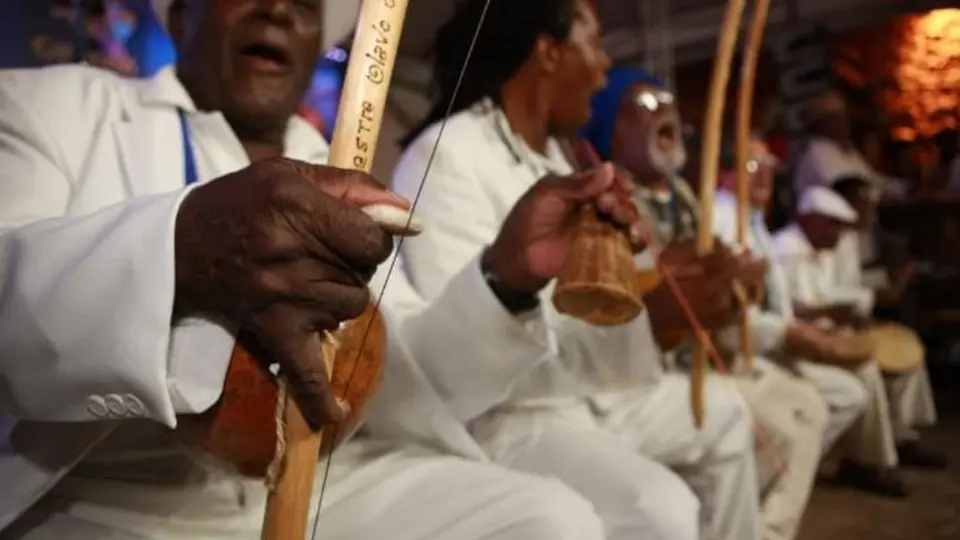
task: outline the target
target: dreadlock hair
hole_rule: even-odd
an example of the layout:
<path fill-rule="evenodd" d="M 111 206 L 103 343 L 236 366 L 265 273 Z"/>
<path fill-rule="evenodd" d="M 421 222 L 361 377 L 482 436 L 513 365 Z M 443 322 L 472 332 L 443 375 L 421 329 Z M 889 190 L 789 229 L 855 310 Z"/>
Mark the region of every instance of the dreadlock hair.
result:
<path fill-rule="evenodd" d="M 536 40 L 543 35 L 564 41 L 569 35 L 576 13 L 576 0 L 482 0 L 462 0 L 452 18 L 439 30 L 434 43 L 434 85 L 436 93 L 434 105 L 427 117 L 402 140 L 401 144 L 406 147 L 429 126 L 443 118 L 449 107 L 451 115 L 466 109 L 481 99 L 488 98 L 499 104 L 501 86 L 516 74 L 532 53 Z M 483 21 L 455 100 L 453 93 L 482 15 Z"/>

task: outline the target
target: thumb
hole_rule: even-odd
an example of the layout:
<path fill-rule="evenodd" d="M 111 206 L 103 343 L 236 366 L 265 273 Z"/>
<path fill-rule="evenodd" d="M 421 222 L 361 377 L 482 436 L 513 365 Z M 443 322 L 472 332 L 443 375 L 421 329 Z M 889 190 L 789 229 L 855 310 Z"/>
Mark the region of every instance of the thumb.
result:
<path fill-rule="evenodd" d="M 389 190 L 371 176 L 360 171 L 323 166 L 310 166 L 310 175 L 327 195 L 341 200 L 346 203 L 359 208 L 375 205 L 383 205 L 395 207 L 402 210 L 409 210 L 411 205 L 407 199 Z"/>
<path fill-rule="evenodd" d="M 615 179 L 615 171 L 613 165 L 609 163 L 604 163 L 600 167 L 572 175 L 555 179 L 555 185 L 557 189 L 558 195 L 571 202 L 585 202 L 595 198 L 599 195 L 613 186 Z"/>

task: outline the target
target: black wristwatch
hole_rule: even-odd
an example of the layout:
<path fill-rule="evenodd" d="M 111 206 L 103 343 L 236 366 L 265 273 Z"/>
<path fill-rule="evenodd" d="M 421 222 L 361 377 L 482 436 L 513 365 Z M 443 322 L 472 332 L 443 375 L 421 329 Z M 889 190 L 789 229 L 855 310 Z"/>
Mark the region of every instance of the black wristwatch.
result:
<path fill-rule="evenodd" d="M 539 294 L 520 291 L 504 283 L 488 268 L 485 255 L 480 260 L 480 268 L 484 279 L 491 292 L 508 312 L 513 315 L 519 315 L 533 311 L 540 307 L 540 301 Z"/>

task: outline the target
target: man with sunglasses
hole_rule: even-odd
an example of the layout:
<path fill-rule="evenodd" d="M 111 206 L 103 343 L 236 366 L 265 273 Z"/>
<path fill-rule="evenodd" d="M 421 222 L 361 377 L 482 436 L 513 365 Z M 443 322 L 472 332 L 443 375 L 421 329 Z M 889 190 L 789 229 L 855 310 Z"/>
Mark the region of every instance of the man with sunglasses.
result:
<path fill-rule="evenodd" d="M 600 154 L 625 168 L 635 184 L 635 198 L 641 213 L 653 221 L 656 239 L 663 246 L 692 241 L 697 237 L 699 220 L 697 196 L 679 173 L 686 163 L 686 151 L 674 95 L 662 86 L 656 78 L 640 70 L 616 69 L 610 75 L 610 85 L 594 98 L 594 115 L 585 132 Z M 756 439 L 758 468 L 761 485 L 763 537 L 769 539 L 789 539 L 795 536 L 809 494 L 819 458 L 819 448 L 827 413 L 823 402 L 810 385 L 793 377 L 767 362 L 759 360 L 755 372 L 733 379 L 752 411 L 760 432 Z M 692 359 L 693 339 L 685 339 L 671 349 L 663 348 L 662 361 L 668 371 L 682 370 Z M 608 424 L 613 429 L 627 433 L 643 429 L 631 407 L 612 405 Z M 766 264 L 751 262 L 761 276 L 766 273 Z M 708 425 L 715 413 L 708 404 L 706 413 Z M 710 380 L 729 384 L 730 379 L 717 377 Z M 722 242 L 717 250 L 729 249 Z M 683 401 L 674 395 L 673 402 Z"/>
<path fill-rule="evenodd" d="M 788 368 L 813 385 L 826 403 L 830 414 L 821 445 L 808 444 L 795 446 L 794 459 L 816 464 L 820 455 L 828 451 L 861 416 L 868 404 L 867 390 L 859 380 L 845 369 L 831 365 L 842 361 L 833 336 L 794 317 L 789 288 L 784 270 L 772 256 L 773 239 L 765 221 L 765 213 L 773 194 L 774 172 L 779 163 L 758 134 L 750 139 L 748 158 L 744 164 L 749 184 L 748 201 L 750 207 L 744 247 L 770 261 L 765 281 L 765 293 L 759 305 L 750 308 L 748 316 L 750 337 L 757 353 L 772 360 L 757 360 L 764 363 L 773 362 Z M 721 153 L 722 167 L 714 210 L 714 229 L 722 241 L 737 246 L 737 165 L 732 144 L 727 144 Z M 728 338 L 738 341 L 738 334 L 732 331 Z M 731 143 L 734 139 L 728 136 L 724 142 Z"/>

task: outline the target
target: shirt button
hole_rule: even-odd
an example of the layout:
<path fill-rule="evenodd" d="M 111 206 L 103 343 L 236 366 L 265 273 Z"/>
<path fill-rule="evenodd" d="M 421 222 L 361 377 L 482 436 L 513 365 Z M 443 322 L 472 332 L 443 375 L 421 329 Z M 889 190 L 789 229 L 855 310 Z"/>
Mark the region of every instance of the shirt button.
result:
<path fill-rule="evenodd" d="M 146 408 L 143 402 L 136 396 L 132 394 L 124 394 L 124 401 L 128 414 L 132 416 L 141 417 L 146 414 Z"/>
<path fill-rule="evenodd" d="M 87 411 L 93 416 L 99 418 L 105 418 L 109 413 L 105 400 L 102 396 L 96 395 L 89 395 L 87 401 Z"/>
<path fill-rule="evenodd" d="M 115 394 L 108 394 L 105 398 L 105 404 L 111 416 L 122 417 L 127 415 L 127 409 L 122 396 Z"/>

